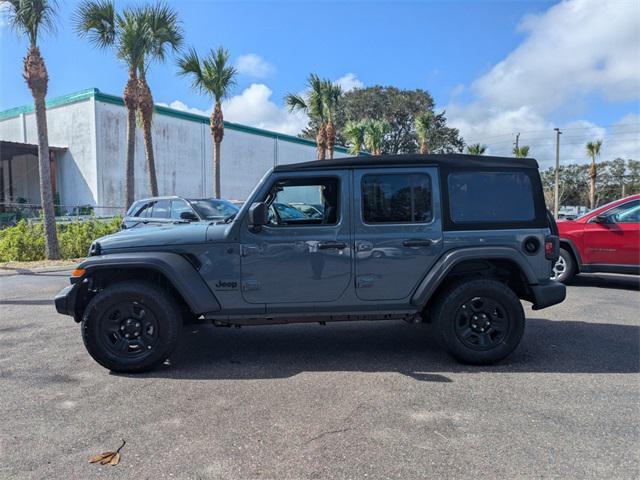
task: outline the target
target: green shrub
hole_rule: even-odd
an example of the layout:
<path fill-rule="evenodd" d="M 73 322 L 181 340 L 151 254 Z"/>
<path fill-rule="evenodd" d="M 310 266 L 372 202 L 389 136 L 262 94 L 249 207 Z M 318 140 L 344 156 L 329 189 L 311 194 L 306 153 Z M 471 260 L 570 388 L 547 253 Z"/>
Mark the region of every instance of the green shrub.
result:
<path fill-rule="evenodd" d="M 0 261 L 27 261 L 42 260 L 45 256 L 44 229 L 42 223 L 28 223 L 24 220 L 20 220 L 16 226 L 6 228 L 0 231 Z"/>
<path fill-rule="evenodd" d="M 83 257 L 87 255 L 91 243 L 96 239 L 119 231 L 121 219 L 117 217 L 108 221 L 101 221 L 97 219 L 82 220 L 57 224 L 57 229 L 61 258 L 66 259 Z M 43 223 L 29 223 L 22 220 L 15 226 L 0 230 L 0 261 L 30 261 L 41 260 L 45 259 L 44 234 Z"/>

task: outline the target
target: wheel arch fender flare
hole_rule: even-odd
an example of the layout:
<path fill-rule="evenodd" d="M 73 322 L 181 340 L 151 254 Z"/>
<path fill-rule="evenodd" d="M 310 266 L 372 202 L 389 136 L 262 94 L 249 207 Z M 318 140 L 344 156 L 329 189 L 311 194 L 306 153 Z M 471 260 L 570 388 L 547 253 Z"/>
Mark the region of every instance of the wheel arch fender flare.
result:
<path fill-rule="evenodd" d="M 559 242 L 561 248 L 568 247 L 573 256 L 576 261 L 576 268 L 578 272 L 581 269 L 582 263 L 581 257 L 579 251 L 574 242 L 570 239 L 560 237 Z"/>
<path fill-rule="evenodd" d="M 464 261 L 471 260 L 508 260 L 514 262 L 520 269 L 529 284 L 537 284 L 538 280 L 535 273 L 532 268 L 519 252 L 513 248 L 509 247 L 470 247 L 450 250 L 442 254 L 419 283 L 411 298 L 412 305 L 420 307 L 425 306 L 434 293 L 454 267 Z"/>
<path fill-rule="evenodd" d="M 109 269 L 143 269 L 152 270 L 163 275 L 181 296 L 194 314 L 221 311 L 221 306 L 218 300 L 200 274 L 188 260 L 179 254 L 167 252 L 134 252 L 102 255 L 88 258 L 79 264 L 78 268 L 86 270 L 89 275 L 93 272 Z"/>

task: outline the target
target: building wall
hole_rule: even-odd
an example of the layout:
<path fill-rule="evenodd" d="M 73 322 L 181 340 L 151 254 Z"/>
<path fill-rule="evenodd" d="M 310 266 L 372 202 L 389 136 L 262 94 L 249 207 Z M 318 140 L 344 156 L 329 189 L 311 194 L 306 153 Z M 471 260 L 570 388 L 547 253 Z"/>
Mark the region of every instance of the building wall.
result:
<path fill-rule="evenodd" d="M 94 101 L 90 98 L 79 102 L 47 108 L 47 123 L 50 145 L 54 146 L 67 147 L 67 151 L 62 154 L 58 154 L 57 173 L 58 190 L 61 203 L 66 205 L 89 204 L 96 204 L 98 200 L 97 172 L 95 153 Z M 35 116 L 34 112 L 26 112 L 0 121 L 0 139 L 10 141 L 37 144 L 37 134 Z M 13 168 L 20 168 L 15 165 L 19 162 L 15 159 Z M 39 194 L 37 198 L 39 203 Z"/>
<path fill-rule="evenodd" d="M 188 197 L 213 197 L 213 149 L 208 120 L 204 117 L 182 118 L 165 113 L 168 109 L 163 108 L 155 113 L 153 119 L 154 154 L 160 195 L 176 195 Z M 297 143 L 280 138 L 247 132 L 227 126 L 221 148 L 221 197 L 236 200 L 244 200 L 268 169 L 276 165 L 312 160 L 316 157 L 315 146 Z M 96 99 L 96 122 L 100 201 L 102 205 L 121 206 L 124 184 L 124 166 L 126 151 L 126 110 L 123 106 Z M 138 129 L 136 140 L 135 181 L 135 197 L 140 198 L 150 195 L 148 176 L 142 132 Z M 336 156 L 345 156 L 344 152 L 337 152 Z"/>
<path fill-rule="evenodd" d="M 49 101 L 47 114 L 50 145 L 67 148 L 66 153 L 58 155 L 57 172 L 58 190 L 61 195 L 61 203 L 68 205 L 88 204 L 113 207 L 124 207 L 124 169 L 126 153 L 126 110 L 121 99 L 92 89 Z M 212 142 L 207 118 L 158 106 L 153 119 L 153 133 L 155 162 L 160 195 L 177 195 L 189 197 L 208 197 L 213 195 Z M 315 144 L 295 138 L 234 124 L 227 124 L 221 151 L 221 167 L 222 197 L 243 201 L 267 170 L 276 165 L 312 160 L 316 157 Z M 27 107 L 20 107 L 9 111 L 0 112 L 0 140 L 37 144 L 35 116 Z M 138 127 L 136 139 L 135 164 L 135 197 L 140 198 L 150 195 L 142 131 Z M 344 152 L 336 152 L 336 156 L 345 156 Z M 115 213 L 110 209 L 100 213 Z"/>

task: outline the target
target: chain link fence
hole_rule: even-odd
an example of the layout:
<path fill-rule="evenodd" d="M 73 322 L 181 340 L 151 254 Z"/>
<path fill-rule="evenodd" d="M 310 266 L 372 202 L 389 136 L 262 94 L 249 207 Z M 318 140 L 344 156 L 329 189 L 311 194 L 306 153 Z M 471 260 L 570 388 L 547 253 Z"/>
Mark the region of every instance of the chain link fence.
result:
<path fill-rule="evenodd" d="M 114 206 L 91 205 L 87 204 L 83 205 L 74 205 L 54 204 L 56 218 L 56 222 L 61 223 L 76 221 L 81 221 L 87 219 L 103 219 L 107 221 L 117 216 L 123 216 L 125 211 L 124 207 Z M 0 228 L 16 225 L 20 220 L 24 220 L 28 222 L 42 222 L 42 209 L 40 204 L 27 203 L 21 202 L 0 202 Z"/>

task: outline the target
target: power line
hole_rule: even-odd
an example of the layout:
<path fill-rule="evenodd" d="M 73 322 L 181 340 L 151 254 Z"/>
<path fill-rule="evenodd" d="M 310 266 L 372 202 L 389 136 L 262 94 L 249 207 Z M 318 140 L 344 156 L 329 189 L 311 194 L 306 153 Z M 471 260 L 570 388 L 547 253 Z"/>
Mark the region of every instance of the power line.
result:
<path fill-rule="evenodd" d="M 636 133 L 634 132 L 618 132 L 617 130 L 623 128 L 640 128 L 640 123 L 625 123 L 623 124 L 597 125 L 588 127 L 571 127 L 563 128 L 563 131 L 572 130 L 591 130 L 615 127 L 616 131 L 608 132 L 605 135 L 612 135 L 622 133 Z M 507 136 L 512 137 L 516 132 L 513 131 L 508 133 L 489 135 L 491 136 L 484 137 L 485 140 L 494 138 L 498 138 Z M 551 133 L 549 129 L 542 130 L 520 130 L 519 134 L 538 133 Z M 482 141 L 476 140 L 480 137 L 471 137 L 475 140 L 467 140 L 471 143 L 479 143 Z"/>

